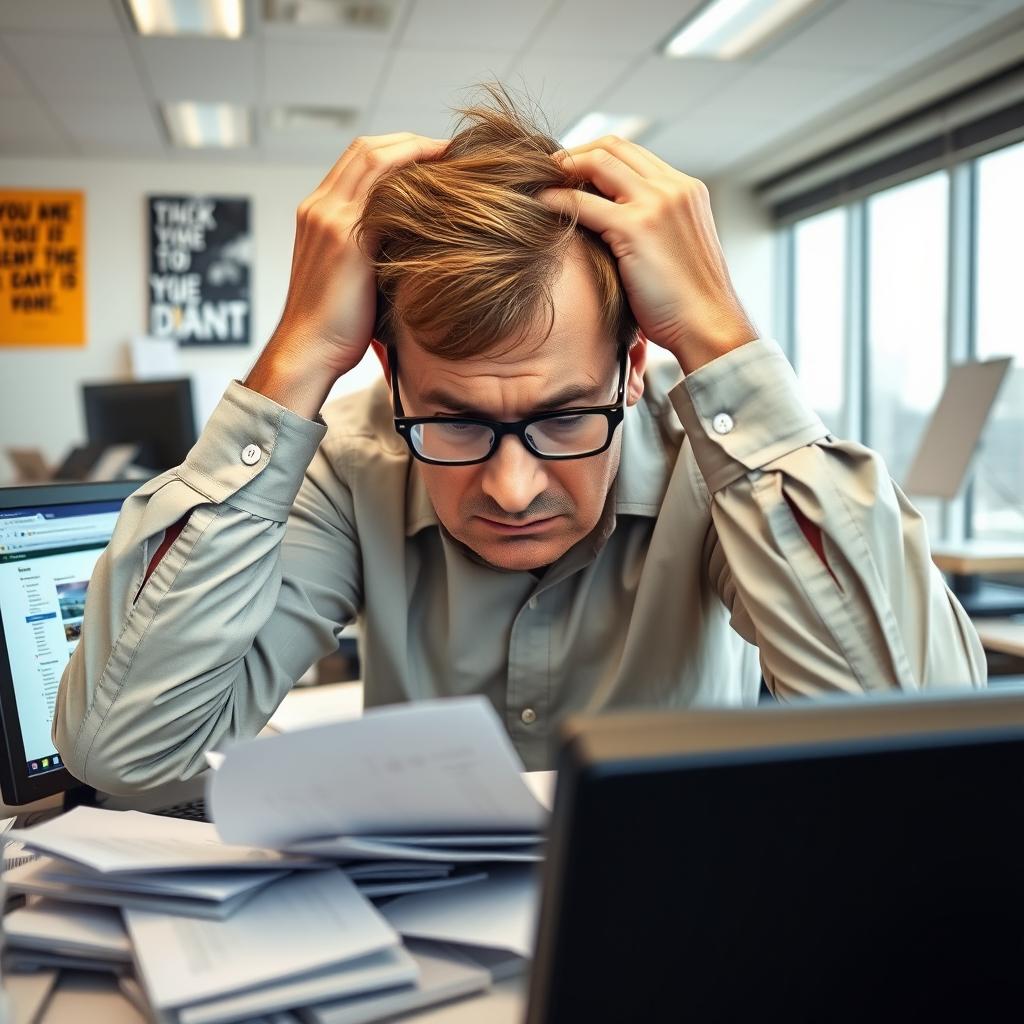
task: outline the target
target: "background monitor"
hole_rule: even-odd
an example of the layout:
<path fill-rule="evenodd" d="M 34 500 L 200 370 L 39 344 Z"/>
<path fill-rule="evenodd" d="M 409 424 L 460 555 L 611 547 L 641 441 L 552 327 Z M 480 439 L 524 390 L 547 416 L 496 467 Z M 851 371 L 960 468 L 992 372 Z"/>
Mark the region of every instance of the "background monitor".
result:
<path fill-rule="evenodd" d="M 1001 386 L 1012 363 L 1012 358 L 998 358 L 981 362 L 972 362 L 951 366 L 941 397 L 926 427 L 905 479 L 904 488 L 907 494 L 917 497 L 935 497 L 947 500 L 953 500 L 960 491 Z"/>
<path fill-rule="evenodd" d="M 84 384 L 82 390 L 89 445 L 140 444 L 137 464 L 153 470 L 162 471 L 181 464 L 197 439 L 194 417 L 191 384 L 189 378 L 138 382 Z"/>
<path fill-rule="evenodd" d="M 1019 1012 L 1024 986 L 1024 875 L 1021 858 L 1024 821 L 1024 692 L 991 690 L 954 696 L 828 701 L 746 710 L 628 715 L 571 721 L 565 727 L 531 984 L 528 1024 L 563 1022 L 794 1020 L 798 1021 L 996 1019 Z"/>
<path fill-rule="evenodd" d="M 79 785 L 64 767 L 49 735 L 60 676 L 79 640 L 88 584 L 95 564 L 109 540 L 124 499 L 140 485 L 138 480 L 84 484 L 69 484 L 0 488 L 0 791 L 3 803 L 17 806 Z"/>

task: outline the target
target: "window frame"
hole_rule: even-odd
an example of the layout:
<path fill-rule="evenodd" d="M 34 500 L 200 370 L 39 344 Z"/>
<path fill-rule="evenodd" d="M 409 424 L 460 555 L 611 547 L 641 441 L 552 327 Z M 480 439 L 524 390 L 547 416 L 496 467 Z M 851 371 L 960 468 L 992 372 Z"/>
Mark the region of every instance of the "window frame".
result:
<path fill-rule="evenodd" d="M 778 277 L 776 292 L 776 333 L 796 372 L 800 372 L 795 332 L 799 283 L 796 278 L 796 225 L 829 209 L 842 208 L 846 211 L 845 310 L 843 399 L 846 412 L 845 437 L 863 444 L 870 433 L 869 411 L 870 353 L 868 349 L 869 201 L 873 195 L 942 170 L 948 176 L 947 249 L 945 331 L 945 374 L 950 365 L 977 358 L 977 288 L 979 229 L 978 217 L 979 161 L 997 151 L 1024 143 L 1015 138 L 940 167 L 930 163 L 920 167 L 917 173 L 881 183 L 869 193 L 829 205 L 817 206 L 778 227 L 776 246 Z M 973 537 L 976 493 L 971 478 L 954 501 L 941 501 L 941 540 L 954 543 Z"/>

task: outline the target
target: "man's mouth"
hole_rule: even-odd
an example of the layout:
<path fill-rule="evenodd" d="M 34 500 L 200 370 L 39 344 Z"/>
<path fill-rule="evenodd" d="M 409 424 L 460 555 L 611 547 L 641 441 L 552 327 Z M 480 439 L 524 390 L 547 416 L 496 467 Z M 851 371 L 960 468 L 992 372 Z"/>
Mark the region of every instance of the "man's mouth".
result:
<path fill-rule="evenodd" d="M 512 535 L 524 534 L 537 531 L 551 523 L 558 516 L 549 516 L 535 519 L 525 523 L 511 523 L 490 519 L 486 517 L 478 517 L 488 528 L 496 532 Z"/>

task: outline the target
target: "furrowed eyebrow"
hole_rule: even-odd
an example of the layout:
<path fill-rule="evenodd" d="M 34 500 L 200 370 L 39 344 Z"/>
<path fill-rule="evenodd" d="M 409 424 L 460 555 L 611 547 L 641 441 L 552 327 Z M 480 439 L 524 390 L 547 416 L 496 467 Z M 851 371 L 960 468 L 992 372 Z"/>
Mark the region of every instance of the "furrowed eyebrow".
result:
<path fill-rule="evenodd" d="M 551 411 L 561 407 L 569 407 L 575 404 L 580 404 L 582 399 L 594 399 L 599 391 L 604 390 L 599 386 L 588 384 L 571 384 L 545 399 L 533 409 L 534 413 Z M 462 397 L 450 394 L 440 389 L 431 389 L 420 395 L 420 400 L 423 404 L 443 407 L 455 414 L 487 419 L 492 418 L 485 412 L 466 406 Z M 591 400 L 583 404 L 594 404 Z"/>

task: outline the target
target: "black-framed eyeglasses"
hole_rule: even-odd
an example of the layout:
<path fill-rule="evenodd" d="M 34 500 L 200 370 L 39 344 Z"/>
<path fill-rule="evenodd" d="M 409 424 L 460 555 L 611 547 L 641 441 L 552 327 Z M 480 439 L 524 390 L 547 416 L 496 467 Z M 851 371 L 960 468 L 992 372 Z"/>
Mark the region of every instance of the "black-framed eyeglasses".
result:
<path fill-rule="evenodd" d="M 436 465 L 470 465 L 484 462 L 495 453 L 504 435 L 515 435 L 534 456 L 548 460 L 563 460 L 585 458 L 599 454 L 607 449 L 624 414 L 624 398 L 628 349 L 621 348 L 616 401 L 609 405 L 570 408 L 537 414 L 519 421 L 505 422 L 474 417 L 448 416 L 410 417 L 405 415 L 399 394 L 397 353 L 394 346 L 388 346 L 387 351 L 395 412 L 394 427 L 405 440 L 413 456 L 421 461 Z"/>

